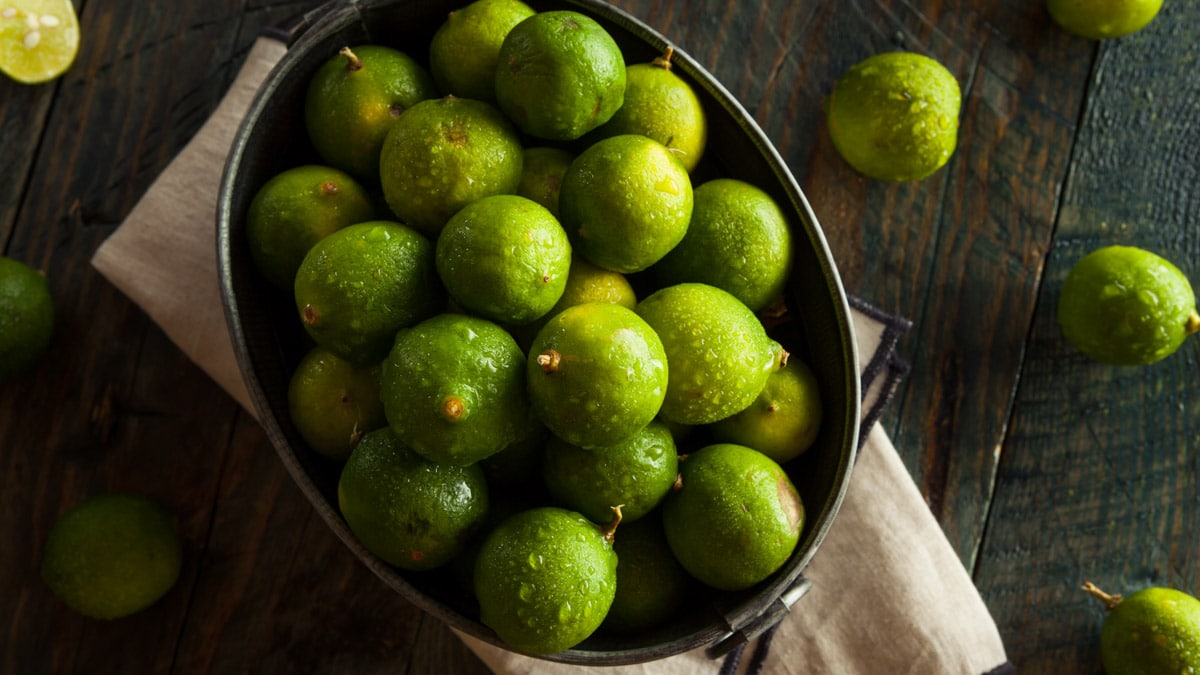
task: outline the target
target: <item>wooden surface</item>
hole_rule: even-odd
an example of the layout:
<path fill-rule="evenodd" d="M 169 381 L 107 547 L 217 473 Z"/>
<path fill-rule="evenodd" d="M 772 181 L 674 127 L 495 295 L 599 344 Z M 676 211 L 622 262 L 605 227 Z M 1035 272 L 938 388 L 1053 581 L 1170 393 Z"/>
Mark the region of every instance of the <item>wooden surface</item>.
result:
<path fill-rule="evenodd" d="M 1120 369 L 1089 362 L 1064 344 L 1054 319 L 1058 291 L 1073 261 L 1102 244 L 1125 243 L 1156 250 L 1197 280 L 1200 150 L 1199 4 L 1172 0 L 1146 31 L 1103 44 L 1071 36 L 1052 23 L 1041 0 L 786 1 L 619 0 L 615 3 L 660 30 L 711 70 L 754 114 L 796 174 L 819 217 L 850 292 L 914 322 L 899 351 L 913 367 L 882 422 L 992 612 L 1011 659 L 1023 673 L 1099 673 L 1098 634 L 1104 612 L 1078 589 L 1087 578 L 1116 593 L 1156 584 L 1200 592 L 1200 499 L 1197 495 L 1200 395 L 1197 341 L 1151 368 Z M 9 543 L 0 549 L 0 673 L 95 672 L 487 672 L 450 633 L 389 591 L 331 535 L 294 485 L 254 422 L 177 350 L 150 320 L 90 267 L 89 258 L 221 99 L 259 30 L 317 2 L 77 2 L 84 39 L 77 62 L 62 80 L 30 88 L 0 78 L 0 228 L 6 254 L 46 271 L 58 314 L 52 348 L 34 370 L 0 387 L 0 523 Z M 897 47 L 923 52 L 944 63 L 962 84 L 964 100 L 958 151 L 944 169 L 920 183 L 886 184 L 857 176 L 834 152 L 821 117 L 822 99 L 840 74 L 864 57 Z M 182 579 L 162 601 L 141 614 L 107 624 L 77 617 L 54 599 L 37 576 L 42 546 L 54 520 L 86 496 L 114 488 L 150 494 L 179 514 L 187 550 Z"/>

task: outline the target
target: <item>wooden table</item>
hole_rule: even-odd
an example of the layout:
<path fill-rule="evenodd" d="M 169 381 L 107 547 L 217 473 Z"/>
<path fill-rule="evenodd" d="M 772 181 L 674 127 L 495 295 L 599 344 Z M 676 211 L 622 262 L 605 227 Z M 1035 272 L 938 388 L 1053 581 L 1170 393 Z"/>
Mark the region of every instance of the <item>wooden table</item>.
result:
<path fill-rule="evenodd" d="M 1200 4 L 1173 0 L 1144 32 L 1104 44 L 1071 36 L 1052 23 L 1041 0 L 893 1 L 872 2 L 619 0 L 615 3 L 668 35 L 714 73 L 755 115 L 800 180 L 827 234 L 849 291 L 914 323 L 899 349 L 912 367 L 882 422 L 993 614 L 1012 660 L 1023 673 L 1097 673 L 1101 608 L 1078 589 L 1084 579 L 1121 593 L 1155 583 L 1200 592 L 1198 341 L 1151 368 L 1112 368 L 1088 361 L 1065 344 L 1054 320 L 1058 291 L 1072 262 L 1101 244 L 1124 243 L 1156 250 L 1197 279 L 1200 136 Z M 311 1 L 77 2 L 84 36 L 78 60 L 63 79 L 36 87 L 0 80 L 0 224 L 6 254 L 45 270 L 59 312 L 52 348 L 35 370 L 0 387 L 0 556 L 0 672 L 486 672 L 445 628 L 390 592 L 337 541 L 294 486 L 260 429 L 143 314 L 89 265 L 90 257 L 221 99 L 260 29 L 318 4 Z M 82 619 L 54 599 L 37 576 L 42 546 L 54 520 L 86 496 L 113 488 L 149 493 L 179 514 L 187 550 L 181 580 L 161 602 L 139 615 L 108 623 Z M 892 185 L 862 178 L 837 157 L 822 121 L 822 99 L 850 64 L 897 47 L 930 54 L 957 75 L 964 94 L 959 148 L 947 167 L 923 182 Z"/>

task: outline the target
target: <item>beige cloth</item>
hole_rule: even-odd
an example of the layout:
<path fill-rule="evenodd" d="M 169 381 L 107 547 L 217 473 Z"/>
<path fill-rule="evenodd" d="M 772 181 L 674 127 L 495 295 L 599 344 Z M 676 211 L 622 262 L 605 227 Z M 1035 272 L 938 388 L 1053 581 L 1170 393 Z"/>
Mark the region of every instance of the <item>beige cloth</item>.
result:
<path fill-rule="evenodd" d="M 1008 672 L 1004 649 L 991 616 L 884 432 L 869 419 L 867 435 L 843 506 L 829 534 L 806 572 L 813 589 L 797 603 L 772 639 L 765 672 L 875 675 Z M 119 229 L 99 247 L 92 261 L 97 269 L 148 313 L 180 348 L 253 415 L 254 411 L 236 362 L 219 293 L 215 246 L 215 215 L 218 186 L 226 154 L 255 90 L 285 51 L 283 44 L 263 37 L 256 43 L 229 94 L 195 137 L 159 177 Z M 701 650 L 637 666 L 595 669 L 563 665 L 517 655 L 465 636 L 466 643 L 498 673 L 644 673 L 648 675 L 717 672 L 721 662 L 707 660 Z M 878 355 L 886 359 L 894 344 L 885 324 L 856 309 L 854 316 L 864 368 Z M 887 393 L 888 377 L 872 377 L 866 392 L 872 398 Z"/>

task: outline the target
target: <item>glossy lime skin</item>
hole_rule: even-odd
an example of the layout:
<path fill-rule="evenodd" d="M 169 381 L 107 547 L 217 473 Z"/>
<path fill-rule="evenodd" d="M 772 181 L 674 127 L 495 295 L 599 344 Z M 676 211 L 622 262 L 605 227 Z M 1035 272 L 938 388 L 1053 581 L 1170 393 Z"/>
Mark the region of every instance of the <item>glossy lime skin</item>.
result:
<path fill-rule="evenodd" d="M 365 435 L 346 461 L 340 474 L 337 493 L 339 508 L 349 527 L 365 548 L 385 561 L 402 569 L 418 571 L 437 568 L 449 562 L 461 552 L 473 533 L 483 526 L 488 511 L 489 495 L 485 478 L 479 466 L 460 467 L 432 462 L 406 448 L 389 428 L 382 428 Z"/>
<path fill-rule="evenodd" d="M 711 423 L 737 413 L 750 405 L 762 390 L 769 375 L 781 366 L 782 347 L 769 337 L 755 315 L 742 303 L 725 291 L 705 284 L 683 283 L 661 289 L 639 302 L 636 311 L 658 334 L 664 347 L 670 372 L 669 383 L 660 414 L 664 419 L 687 425 Z"/>
<path fill-rule="evenodd" d="M 524 149 L 522 177 L 517 190 L 517 194 L 533 200 L 545 207 L 557 218 L 559 217 L 559 198 L 563 176 L 576 155 L 560 148 L 538 146 Z"/>
<path fill-rule="evenodd" d="M 42 578 L 55 595 L 74 610 L 86 616 L 99 619 L 117 619 L 145 609 L 165 595 L 177 581 L 182 566 L 183 550 L 175 516 L 155 501 L 142 495 L 114 492 L 90 497 L 70 510 L 55 524 L 46 541 L 41 570 Z"/>
<path fill-rule="evenodd" d="M 0 382 L 8 380 L 32 367 L 46 351 L 53 335 L 54 327 L 54 304 L 46 279 L 40 272 L 12 258 L 0 257 Z"/>
<path fill-rule="evenodd" d="M 1163 0 L 1047 0 L 1047 8 L 1052 18 L 1066 30 L 1080 36 L 1096 40 L 1116 38 L 1136 32 L 1148 25 L 1157 15 L 1162 8 Z"/>
<path fill-rule="evenodd" d="M 678 461 L 674 439 L 664 424 L 652 421 L 628 440 L 613 446 L 583 449 L 553 437 L 547 445 L 542 460 L 542 475 L 551 494 L 563 506 L 578 511 L 596 523 L 607 523 L 611 518 L 612 506 L 622 505 L 622 524 L 637 521 L 656 507 L 671 488 L 677 475 Z"/>
<path fill-rule="evenodd" d="M 599 527 L 578 513 L 554 507 L 539 507 L 514 514 L 494 529 L 483 542 L 475 564 L 474 585 L 482 622 L 494 630 L 503 642 L 515 650 L 533 654 L 553 653 L 575 646 L 593 633 L 603 620 L 611 605 L 615 591 L 617 559 L 612 543 L 603 536 Z"/>
<path fill-rule="evenodd" d="M 289 381 L 288 396 L 290 418 L 309 447 L 318 453 L 336 460 L 345 460 L 364 433 L 387 426 L 379 393 L 379 365 L 356 366 L 318 346 L 313 348 L 300 360 Z"/>
<path fill-rule="evenodd" d="M 540 138 L 554 140 L 573 140 L 609 120 L 623 102 L 626 79 L 625 63 L 618 45 L 603 27 L 590 17 L 569 10 L 539 12 L 516 25 L 503 40 L 495 80 L 495 93 L 499 106 L 525 133 Z"/>
<path fill-rule="evenodd" d="M 295 304 L 300 321 L 313 340 L 337 356 L 353 364 L 366 365 L 378 363 L 389 352 L 396 331 L 429 317 L 444 304 L 444 295 L 436 274 L 433 244 L 417 231 L 392 221 L 368 221 L 341 229 L 318 242 L 305 257 L 297 271 L 294 288 Z"/>
<path fill-rule="evenodd" d="M 814 373 L 806 364 L 792 356 L 786 366 L 770 374 L 762 391 L 752 404 L 744 410 L 711 425 L 712 435 L 719 440 L 745 445 L 761 452 L 781 464 L 804 453 L 813 445 L 820 431 L 823 414 L 820 386 Z"/>
<path fill-rule="evenodd" d="M 436 262 L 439 276 L 452 297 L 464 308 L 486 318 L 512 325 L 523 325 L 543 316 L 558 302 L 566 285 L 571 264 L 571 245 L 565 232 L 551 212 L 536 202 L 516 195 L 495 195 L 472 202 L 453 216 L 439 235 L 436 246 Z"/>
<path fill-rule="evenodd" d="M 350 175 L 336 168 L 319 165 L 305 165 L 286 170 L 274 176 L 256 192 L 247 212 L 246 235 L 251 254 L 257 268 L 272 285 L 288 292 L 292 291 L 296 272 L 307 252 L 319 241 L 329 234 L 344 227 L 373 219 L 375 210 L 367 190 Z"/>
<path fill-rule="evenodd" d="M 429 62 L 434 81 L 443 93 L 465 98 L 491 102 L 495 101 L 495 73 L 499 63 L 500 48 L 509 31 L 516 25 L 536 12 L 520 0 L 478 0 L 452 12 L 434 34 L 429 48 Z"/>
<path fill-rule="evenodd" d="M 841 156 L 859 172 L 876 179 L 891 181 L 917 181 L 925 178 L 946 164 L 956 148 L 961 100 L 961 91 L 953 75 L 937 61 L 923 55 L 906 52 L 889 52 L 870 57 L 854 65 L 839 79 L 827 102 L 827 123 L 831 139 Z"/>
<path fill-rule="evenodd" d="M 787 561 L 798 542 L 805 520 L 805 513 L 801 498 L 785 472 L 777 464 L 761 453 L 737 444 L 713 444 L 691 453 L 680 463 L 681 487 L 670 494 L 663 504 L 663 523 L 669 545 L 682 566 L 694 577 L 709 586 L 723 590 L 737 590 L 747 588 L 767 578 Z"/>
<path fill-rule="evenodd" d="M 701 282 L 727 290 L 755 312 L 766 307 L 782 294 L 792 266 L 792 239 L 786 216 L 772 197 L 758 187 L 737 179 L 722 178 L 709 181 L 695 188 L 693 213 L 684 239 L 654 267 L 665 285 L 684 282 Z"/>
<path fill-rule="evenodd" d="M 385 139 L 380 155 L 380 176 L 384 197 L 391 210 L 401 221 L 435 237 L 449 218 L 472 201 L 491 195 L 514 193 L 520 181 L 523 158 L 521 143 L 512 124 L 493 106 L 477 100 L 448 97 L 423 101 L 410 108 L 392 127 Z"/>
<path fill-rule="evenodd" d="M 1106 618 L 1100 636 L 1101 658 L 1107 675 L 1157 675 L 1165 673 L 1187 673 L 1200 671 L 1200 601 L 1184 592 L 1169 588 L 1151 587 L 1143 589 L 1123 598 Z"/>
<path fill-rule="evenodd" d="M 403 443 L 431 461 L 466 466 L 496 454 L 528 429 L 529 408 L 525 393 L 525 358 L 519 347 L 505 330 L 485 319 L 455 314 L 440 314 L 398 333 L 392 350 L 383 363 L 380 392 L 389 425 Z"/>
<path fill-rule="evenodd" d="M 609 447 L 628 440 L 655 418 L 666 394 L 668 382 L 667 356 L 657 335 L 635 312 L 623 306 L 606 303 L 589 303 L 568 308 L 551 319 L 537 335 L 528 353 L 526 371 L 530 403 L 534 412 L 552 433 L 571 444 L 586 448 Z"/>
<path fill-rule="evenodd" d="M 695 585 L 671 552 L 659 517 L 646 517 L 633 522 L 622 521 L 613 543 L 618 558 L 616 594 L 600 630 L 617 634 L 632 634 L 652 628 L 670 619 L 683 604 Z"/>
<path fill-rule="evenodd" d="M 630 273 L 644 270 L 663 258 L 684 238 L 693 212 L 694 196 L 689 174 L 676 156 L 660 143 L 641 135 L 622 135 L 601 140 L 582 152 L 572 163 L 564 175 L 559 201 L 560 220 L 577 250 L 594 265 L 622 273 Z"/>
<path fill-rule="evenodd" d="M 1190 333 L 1200 327 L 1200 316 L 1196 316 L 1196 299 L 1190 283 L 1180 270 L 1160 256 L 1136 247 L 1108 246 L 1091 252 L 1078 261 L 1070 271 L 1059 295 L 1057 317 L 1065 338 L 1084 354 L 1103 363 L 1133 366 L 1154 363 L 1175 352 Z"/>
<path fill-rule="evenodd" d="M 371 185 L 377 183 L 379 176 L 379 156 L 386 135 L 400 115 L 419 101 L 436 97 L 437 92 L 429 72 L 407 54 L 383 45 L 357 45 L 350 50 L 357 61 L 341 54 L 334 56 L 319 68 L 310 81 L 305 98 L 305 123 L 309 138 L 318 153 L 326 163 L 348 172 Z"/>

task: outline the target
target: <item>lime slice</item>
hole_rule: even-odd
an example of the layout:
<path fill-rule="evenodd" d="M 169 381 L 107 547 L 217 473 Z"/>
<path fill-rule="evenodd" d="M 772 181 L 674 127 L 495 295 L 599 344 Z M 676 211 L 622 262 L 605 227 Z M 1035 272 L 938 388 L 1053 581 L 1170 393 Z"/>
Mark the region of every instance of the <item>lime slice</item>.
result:
<path fill-rule="evenodd" d="M 79 24 L 71 0 L 0 0 L 0 70 L 15 80 L 27 84 L 41 83 L 59 76 L 73 63 L 79 47 Z"/>

